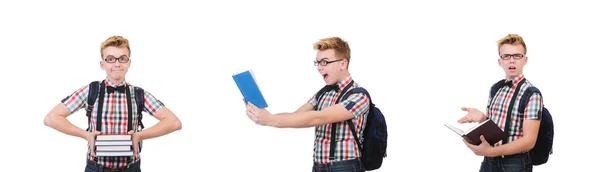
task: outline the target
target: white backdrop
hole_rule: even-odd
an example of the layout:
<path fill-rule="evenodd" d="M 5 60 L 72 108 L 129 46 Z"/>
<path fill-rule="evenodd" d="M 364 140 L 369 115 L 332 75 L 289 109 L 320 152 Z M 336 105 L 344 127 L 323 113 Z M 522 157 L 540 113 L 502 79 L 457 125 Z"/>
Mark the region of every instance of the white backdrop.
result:
<path fill-rule="evenodd" d="M 166 136 L 145 141 L 142 156 L 142 171 L 235 171 L 239 169 L 250 171 L 311 171 L 314 128 L 296 129 L 279 129 L 255 125 L 245 115 L 240 94 L 230 75 L 245 69 L 253 69 L 273 113 L 293 111 L 308 100 L 324 84 L 312 62 L 316 54 L 311 44 L 323 37 L 338 36 L 348 41 L 352 50 L 350 71 L 356 81 L 370 91 L 374 101 L 385 114 L 389 128 L 388 155 L 379 171 L 477 171 L 482 158 L 473 154 L 454 133 L 444 127 L 443 123 L 453 121 L 464 115 L 459 107 L 466 106 L 484 109 L 489 87 L 505 75 L 497 63 L 496 41 L 510 32 L 524 37 L 528 47 L 529 62 L 525 68 L 525 76 L 543 92 L 545 103 L 553 115 L 555 123 L 555 153 L 547 164 L 534 167 L 535 171 L 579 171 L 593 168 L 599 150 L 590 139 L 594 137 L 598 119 L 597 78 L 599 27 L 595 21 L 600 14 L 592 5 L 571 1 L 567 4 L 510 2 L 484 4 L 480 1 L 462 2 L 379 3 L 321 2 L 221 2 L 217 4 L 200 3 L 194 4 L 174 2 L 169 3 L 105 1 L 95 3 L 46 1 L 9 3 L 3 1 L 0 5 L 0 53 L 2 57 L 0 103 L 2 114 L 1 168 L 16 167 L 27 170 L 74 171 L 84 170 L 86 142 L 82 139 L 65 135 L 43 125 L 43 119 L 47 112 L 64 97 L 93 80 L 103 79 L 104 73 L 98 66 L 100 42 L 113 35 L 121 35 L 131 40 L 132 62 L 127 81 L 144 88 L 165 103 L 182 121 L 184 129 Z M 85 112 L 81 110 L 67 119 L 85 129 Z M 148 128 L 158 121 L 146 115 L 144 122 Z"/>

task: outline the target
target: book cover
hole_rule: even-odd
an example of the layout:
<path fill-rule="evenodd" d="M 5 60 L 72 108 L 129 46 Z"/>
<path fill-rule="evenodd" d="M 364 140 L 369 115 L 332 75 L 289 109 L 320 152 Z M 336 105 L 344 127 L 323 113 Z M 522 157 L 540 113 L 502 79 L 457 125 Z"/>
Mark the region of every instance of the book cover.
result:
<path fill-rule="evenodd" d="M 471 144 L 477 145 L 481 144 L 480 135 L 483 135 L 488 143 L 491 145 L 496 143 L 507 137 L 506 133 L 498 127 L 498 125 L 489 119 L 485 121 L 480 123 L 470 123 L 464 124 L 452 125 L 446 122 L 445 126 L 456 133 L 460 136 L 464 138 L 465 140 Z"/>
<path fill-rule="evenodd" d="M 268 107 L 268 105 L 262 93 L 259 88 L 255 78 L 251 70 L 246 70 L 246 71 L 239 73 L 235 74 L 232 76 L 239 90 L 246 101 L 247 102 L 245 103 L 250 102 L 255 105 L 259 108 L 264 108 Z"/>

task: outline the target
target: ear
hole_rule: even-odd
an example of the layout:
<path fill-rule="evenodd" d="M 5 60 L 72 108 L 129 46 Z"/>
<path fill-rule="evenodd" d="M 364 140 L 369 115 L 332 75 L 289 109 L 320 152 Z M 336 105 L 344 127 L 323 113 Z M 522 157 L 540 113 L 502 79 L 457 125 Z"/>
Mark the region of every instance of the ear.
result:
<path fill-rule="evenodd" d="M 502 67 L 501 64 L 501 59 L 498 59 L 498 64 L 501 68 Z"/>
<path fill-rule="evenodd" d="M 524 65 L 526 65 L 528 61 L 528 56 L 525 56 L 524 59 Z"/>
<path fill-rule="evenodd" d="M 101 62 L 103 61 L 99 61 L 100 67 L 100 68 L 104 70 L 103 66 L 105 65 Z"/>
<path fill-rule="evenodd" d="M 348 61 L 346 60 L 342 60 L 340 64 L 340 66 L 341 64 L 340 69 L 347 69 L 348 65 Z"/>

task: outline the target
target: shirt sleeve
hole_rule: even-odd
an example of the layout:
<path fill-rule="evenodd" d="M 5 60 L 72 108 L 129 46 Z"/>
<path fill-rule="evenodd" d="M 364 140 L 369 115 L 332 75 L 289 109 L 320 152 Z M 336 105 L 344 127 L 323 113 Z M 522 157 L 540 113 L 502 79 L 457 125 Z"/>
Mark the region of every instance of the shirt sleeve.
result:
<path fill-rule="evenodd" d="M 540 119 L 540 115 L 542 110 L 543 101 L 541 95 L 538 93 L 533 93 L 530 97 L 528 102 L 524 110 L 524 119 L 531 119 L 536 120 Z"/>
<path fill-rule="evenodd" d="M 82 108 L 86 108 L 88 106 L 87 103 L 87 98 L 89 93 L 88 89 L 89 85 L 86 85 L 71 94 L 61 100 L 61 104 L 62 102 L 72 114 L 76 112 Z"/>
<path fill-rule="evenodd" d="M 314 107 L 316 107 L 318 102 L 317 97 L 316 99 L 316 94 L 314 95 L 310 98 L 309 103 Z"/>
<path fill-rule="evenodd" d="M 356 119 L 359 115 L 363 115 L 367 113 L 364 112 L 367 112 L 369 108 L 370 101 L 366 95 L 367 94 L 361 93 L 356 93 L 349 95 L 347 99 L 341 102 L 342 105 L 353 114 L 353 115 Z"/>
<path fill-rule="evenodd" d="M 160 108 L 164 107 L 164 104 L 150 93 L 146 91 L 144 92 L 145 96 L 144 97 L 145 101 L 143 110 L 151 115 L 154 115 Z"/>

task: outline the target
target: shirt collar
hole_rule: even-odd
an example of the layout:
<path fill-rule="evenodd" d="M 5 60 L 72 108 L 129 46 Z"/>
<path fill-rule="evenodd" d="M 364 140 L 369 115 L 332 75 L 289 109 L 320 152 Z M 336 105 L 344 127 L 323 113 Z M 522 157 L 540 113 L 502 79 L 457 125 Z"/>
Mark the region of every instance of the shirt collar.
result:
<path fill-rule="evenodd" d="M 515 86 L 521 81 L 524 79 L 524 75 L 522 74 L 520 74 L 520 75 L 516 77 L 511 80 L 508 81 L 512 81 L 512 85 Z"/>
<path fill-rule="evenodd" d="M 121 86 L 125 85 L 126 87 L 127 83 L 125 80 L 118 84 L 113 83 L 110 79 L 106 78 L 105 80 L 106 86 L 113 86 L 111 87 Z"/>
<path fill-rule="evenodd" d="M 352 80 L 352 76 L 348 75 L 350 76 L 348 76 L 343 80 L 339 82 L 336 84 L 339 88 L 340 90 L 344 90 L 342 89 L 345 88 Z"/>

